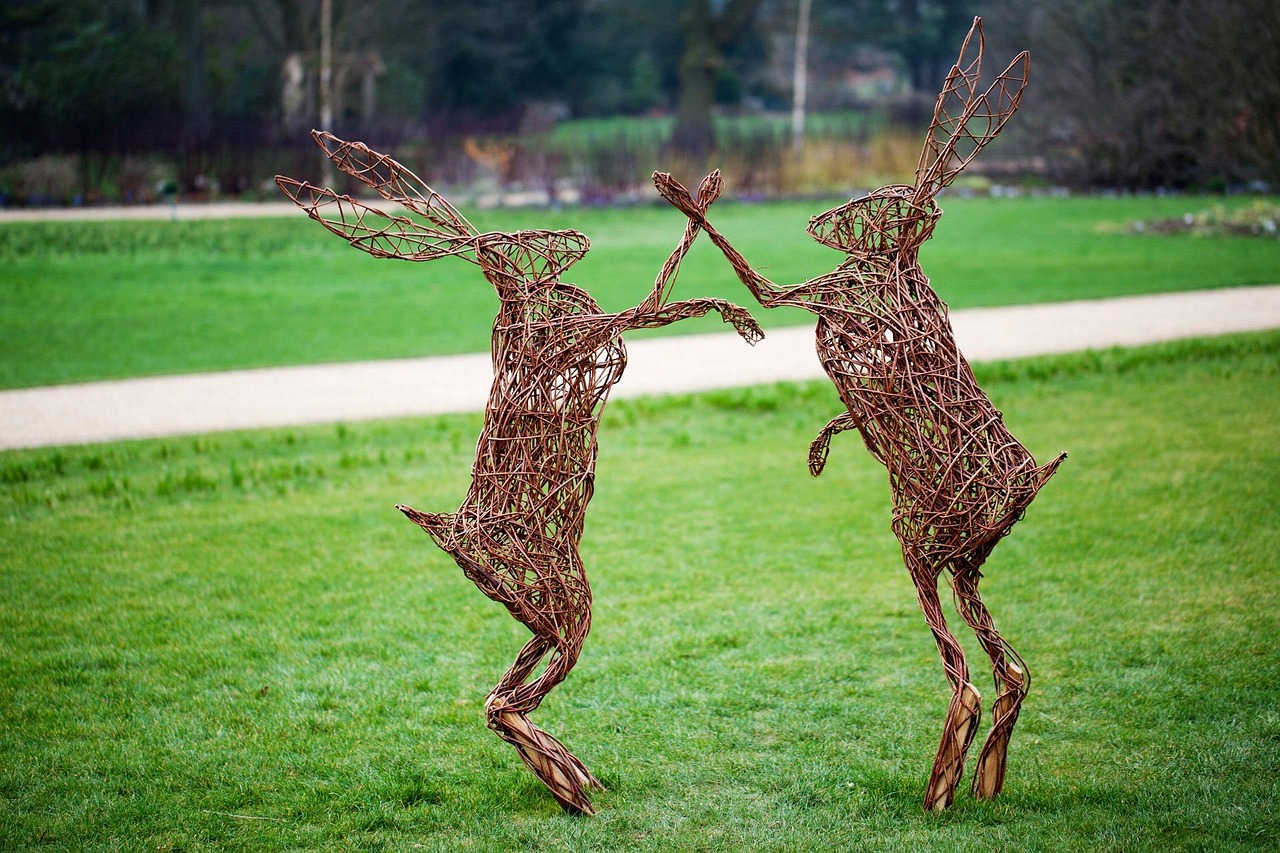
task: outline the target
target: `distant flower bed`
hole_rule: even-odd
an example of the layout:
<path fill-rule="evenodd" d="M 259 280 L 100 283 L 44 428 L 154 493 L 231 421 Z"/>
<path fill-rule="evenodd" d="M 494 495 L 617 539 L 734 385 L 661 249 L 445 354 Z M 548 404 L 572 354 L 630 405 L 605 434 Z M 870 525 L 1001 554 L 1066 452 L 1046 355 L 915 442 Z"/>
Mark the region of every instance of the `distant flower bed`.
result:
<path fill-rule="evenodd" d="M 1132 230 L 1139 233 L 1172 234 L 1188 233 L 1197 236 L 1256 236 L 1280 238 L 1280 203 L 1269 200 L 1258 200 L 1248 205 L 1230 210 L 1220 203 L 1197 213 L 1187 213 L 1180 217 L 1149 221 L 1140 220 L 1132 224 Z"/>

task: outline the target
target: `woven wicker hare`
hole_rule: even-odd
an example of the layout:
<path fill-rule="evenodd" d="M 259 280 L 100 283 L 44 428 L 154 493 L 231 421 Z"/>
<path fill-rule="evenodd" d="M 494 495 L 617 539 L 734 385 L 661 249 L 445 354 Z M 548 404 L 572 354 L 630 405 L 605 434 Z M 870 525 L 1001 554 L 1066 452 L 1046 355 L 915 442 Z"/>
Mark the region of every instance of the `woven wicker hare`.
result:
<path fill-rule="evenodd" d="M 1015 524 L 1066 454 L 1041 467 L 1004 425 L 1001 414 L 981 390 L 955 342 L 947 311 L 920 268 L 917 255 L 941 214 L 933 199 L 999 131 L 1016 109 L 1027 79 L 1030 58 L 1024 51 L 984 90 L 977 89 L 983 46 L 981 21 L 976 18 L 938 99 L 913 186 L 890 185 L 811 219 L 807 232 L 818 241 L 848 255 L 835 271 L 794 287 L 780 287 L 762 276 L 709 224 L 687 191 L 667 175 L 654 176 L 662 194 L 704 228 L 763 307 L 796 306 L 817 314 L 817 352 L 846 409 L 822 429 L 810 448 L 809 466 L 815 476 L 822 472 L 833 435 L 857 428 L 871 454 L 888 468 L 894 507 L 893 527 L 918 594 L 918 599 L 943 660 L 952 695 L 924 801 L 926 809 L 941 810 L 951 805 L 982 710 L 961 648 L 944 621 L 937 584 L 944 570 L 949 576 L 960 615 L 974 631 L 992 663 L 996 688 L 992 729 L 982 749 L 972 789 L 977 797 L 994 797 L 1003 787 L 1008 743 L 1030 680 L 1021 658 L 997 631 L 978 591 L 982 564 L 998 541 Z"/>
<path fill-rule="evenodd" d="M 718 299 L 666 300 L 679 265 L 699 231 L 692 220 L 643 303 L 620 313 L 606 314 L 584 289 L 560 281 L 560 275 L 587 252 L 588 240 L 579 232 L 538 230 L 481 234 L 443 198 L 397 162 L 360 144 L 317 132 L 312 134 L 338 168 L 427 221 L 383 212 L 328 189 L 278 176 L 279 187 L 314 219 L 355 246 L 375 256 L 425 261 L 453 255 L 478 264 L 501 300 L 492 335 L 494 376 L 468 492 L 456 513 L 428 513 L 404 506 L 397 507 L 429 534 L 486 596 L 501 603 L 534 634 L 485 701 L 488 725 L 510 745 L 565 809 L 593 813 L 586 789 L 601 786 L 580 761 L 556 739 L 527 718 L 574 666 L 590 626 L 591 594 L 578 549 L 586 507 L 593 491 L 599 418 L 609 390 L 621 377 L 627 360 L 620 334 L 631 329 L 658 327 L 716 310 L 753 344 L 762 334 L 744 309 Z M 719 176 L 714 174 L 702 183 L 696 204 L 701 212 L 720 194 Z"/>

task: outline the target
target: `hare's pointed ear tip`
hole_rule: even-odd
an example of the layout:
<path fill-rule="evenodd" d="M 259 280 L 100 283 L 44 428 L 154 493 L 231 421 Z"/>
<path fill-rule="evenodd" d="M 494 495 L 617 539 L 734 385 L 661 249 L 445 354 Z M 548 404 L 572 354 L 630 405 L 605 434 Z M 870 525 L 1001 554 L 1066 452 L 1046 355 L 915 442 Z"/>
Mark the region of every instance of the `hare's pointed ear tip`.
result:
<path fill-rule="evenodd" d="M 1015 83 L 1021 88 L 1025 86 L 1029 78 L 1031 58 L 1029 51 L 1023 50 L 1011 61 L 1003 76 Z"/>
<path fill-rule="evenodd" d="M 301 185 L 295 180 L 287 176 L 281 175 L 276 175 L 274 181 L 278 188 L 292 200 L 296 201 L 301 190 Z"/>
<path fill-rule="evenodd" d="M 653 182 L 660 195 L 664 195 L 669 192 L 674 192 L 678 184 L 671 174 L 667 172 L 655 171 L 653 175 Z"/>
<path fill-rule="evenodd" d="M 346 144 L 342 139 L 327 131 L 316 129 L 311 130 L 311 136 L 314 142 L 327 152 L 334 148 L 340 147 Z"/>

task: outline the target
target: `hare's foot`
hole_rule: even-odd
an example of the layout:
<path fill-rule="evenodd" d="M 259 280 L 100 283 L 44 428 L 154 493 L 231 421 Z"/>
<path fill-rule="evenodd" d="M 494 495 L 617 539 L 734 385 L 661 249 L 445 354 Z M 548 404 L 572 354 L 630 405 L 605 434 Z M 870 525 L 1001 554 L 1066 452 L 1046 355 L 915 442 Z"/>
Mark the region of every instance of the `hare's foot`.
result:
<path fill-rule="evenodd" d="M 992 728 L 981 750 L 972 788 L 974 796 L 984 799 L 994 798 L 1002 791 L 1005 776 L 1008 746 L 1021 704 L 1026 695 L 1025 679 L 1020 669 L 1011 664 L 1006 672 L 1002 691 L 995 701 L 992 713 L 993 721 Z"/>
<path fill-rule="evenodd" d="M 604 790 L 603 786 L 567 748 L 553 736 L 538 728 L 523 714 L 508 710 L 498 710 L 491 708 L 489 714 L 489 726 L 504 740 L 513 745 L 523 762 L 550 791 L 564 810 L 591 815 L 596 813 L 584 791 L 589 788 Z"/>
<path fill-rule="evenodd" d="M 972 684 L 965 682 L 954 692 L 948 711 L 940 744 L 928 785 L 924 802 L 924 809 L 932 811 L 943 811 L 953 803 L 957 786 L 961 777 L 966 754 L 974 738 L 981 714 L 980 695 Z"/>

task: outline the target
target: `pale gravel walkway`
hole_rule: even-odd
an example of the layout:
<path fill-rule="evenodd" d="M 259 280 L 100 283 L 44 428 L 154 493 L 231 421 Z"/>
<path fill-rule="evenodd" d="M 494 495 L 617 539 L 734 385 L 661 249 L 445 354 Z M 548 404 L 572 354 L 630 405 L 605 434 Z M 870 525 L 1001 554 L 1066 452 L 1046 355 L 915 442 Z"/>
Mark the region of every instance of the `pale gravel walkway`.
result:
<path fill-rule="evenodd" d="M 492 376 L 488 354 L 292 367 L 138 379 L 0 392 L 0 449 L 84 443 L 252 428 L 326 423 L 482 410 Z M 1110 299 L 954 311 L 952 317 L 959 344 L 969 360 L 978 361 L 1121 346 L 1280 327 L 1280 285 L 1276 285 Z M 629 367 L 613 394 L 614 398 L 696 391 L 821 377 L 811 325 L 768 330 L 766 340 L 752 349 L 731 332 L 629 341 Z"/>
<path fill-rule="evenodd" d="M 278 217 L 298 215 L 298 207 L 289 201 L 273 202 L 235 202 L 152 204 L 121 206 L 15 209 L 0 209 L 0 223 L 42 221 L 58 222 L 124 220 L 172 220 L 183 221 L 205 219 Z"/>

